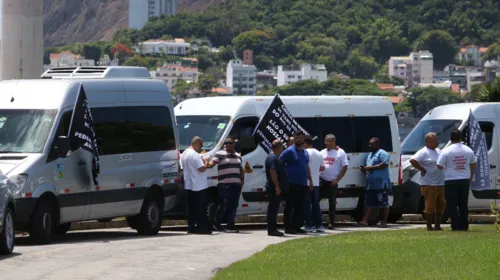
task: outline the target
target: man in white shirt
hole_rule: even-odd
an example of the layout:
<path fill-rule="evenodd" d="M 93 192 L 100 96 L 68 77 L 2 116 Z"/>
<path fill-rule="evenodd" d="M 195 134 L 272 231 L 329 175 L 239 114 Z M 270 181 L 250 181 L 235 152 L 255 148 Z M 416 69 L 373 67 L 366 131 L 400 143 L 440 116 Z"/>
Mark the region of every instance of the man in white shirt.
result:
<path fill-rule="evenodd" d="M 304 141 L 304 147 L 309 155 L 309 166 L 312 180 L 314 188 L 307 193 L 305 198 L 304 207 L 305 226 L 304 230 L 307 232 L 313 232 L 315 226 L 317 232 L 321 233 L 325 231 L 322 224 L 322 212 L 320 208 L 320 198 L 319 194 L 320 176 L 320 172 L 324 171 L 325 167 L 323 157 L 319 151 L 313 147 L 313 140 L 310 135 L 306 135 Z"/>
<path fill-rule="evenodd" d="M 455 128 L 450 134 L 451 145 L 443 149 L 439 156 L 437 163 L 439 169 L 444 169 L 445 181 L 445 196 L 447 203 L 447 210 L 450 216 L 452 222 L 451 227 L 453 231 L 467 231 L 469 226 L 468 223 L 468 208 L 469 186 L 475 171 L 476 165 L 476 158 L 473 151 L 468 146 L 461 144 L 461 131 Z"/>
<path fill-rule="evenodd" d="M 325 137 L 325 143 L 326 149 L 324 149 L 320 152 L 324 161 L 325 170 L 320 173 L 320 198 L 328 198 L 329 202 L 329 221 L 330 219 L 329 229 L 334 229 L 335 216 L 338 185 L 346 173 L 348 166 L 348 161 L 347 156 L 344 150 L 337 146 L 336 141 L 336 137 L 332 134 L 330 134 Z"/>
<path fill-rule="evenodd" d="M 437 161 L 441 151 L 438 147 L 438 138 L 436 133 L 430 132 L 425 137 L 426 146 L 419 150 L 410 160 L 411 165 L 421 172 L 421 177 L 420 181 L 421 191 L 425 201 L 425 209 L 424 211 L 428 230 L 442 230 L 440 225 L 442 216 L 446 208 L 446 204 L 444 188 L 444 172 L 437 167 Z M 432 227 L 432 221 L 435 217 L 435 228 Z"/>
<path fill-rule="evenodd" d="M 191 146 L 182 153 L 181 160 L 183 169 L 184 183 L 184 187 L 187 193 L 188 201 L 188 233 L 203 234 L 209 234 L 213 233 L 209 229 L 207 213 L 208 202 L 206 190 L 208 187 L 207 177 L 205 173 L 208 163 L 199 153 L 202 150 L 203 140 L 197 136 L 192 139 Z"/>

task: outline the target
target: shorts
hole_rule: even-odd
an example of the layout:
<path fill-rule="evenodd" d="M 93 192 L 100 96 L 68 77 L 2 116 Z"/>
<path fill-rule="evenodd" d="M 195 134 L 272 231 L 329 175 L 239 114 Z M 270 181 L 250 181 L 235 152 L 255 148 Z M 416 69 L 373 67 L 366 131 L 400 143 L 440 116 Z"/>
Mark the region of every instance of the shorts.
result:
<path fill-rule="evenodd" d="M 365 193 L 365 203 L 367 208 L 389 208 L 388 195 L 387 190 L 381 189 L 379 190 L 366 190 Z"/>
<path fill-rule="evenodd" d="M 445 192 L 445 188 L 442 186 L 421 186 L 421 192 L 424 198 L 425 204 L 425 208 L 424 213 L 429 214 L 435 214 L 433 213 L 442 214 L 445 212 L 446 207 Z"/>

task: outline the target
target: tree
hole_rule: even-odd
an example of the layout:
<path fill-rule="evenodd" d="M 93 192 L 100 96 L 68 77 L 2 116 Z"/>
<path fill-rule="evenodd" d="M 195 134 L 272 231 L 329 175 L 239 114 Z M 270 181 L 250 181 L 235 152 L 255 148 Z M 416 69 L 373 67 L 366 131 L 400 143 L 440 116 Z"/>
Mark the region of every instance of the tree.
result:
<path fill-rule="evenodd" d="M 173 93 L 174 97 L 175 95 L 176 103 L 178 103 L 180 97 L 181 98 L 185 99 L 188 93 L 194 89 L 195 85 L 194 83 L 191 83 L 181 79 L 180 78 L 177 82 L 175 90 Z"/>
<path fill-rule="evenodd" d="M 382 74 L 380 73 L 375 76 L 375 81 L 376 83 L 387 84 L 392 84 L 396 86 L 400 86 L 405 84 L 405 81 L 401 78 L 394 76 L 392 77 L 387 74 Z"/>
<path fill-rule="evenodd" d="M 248 49 L 252 50 L 257 53 L 262 50 L 262 48 L 266 42 L 270 41 L 271 37 L 269 34 L 264 31 L 260 30 L 250 30 L 252 31 L 247 31 L 240 34 L 233 39 L 232 43 L 237 52 L 238 55 L 242 55 L 244 50 Z"/>
<path fill-rule="evenodd" d="M 433 30 L 424 33 L 421 38 L 417 41 L 416 48 L 418 50 L 428 50 L 433 54 L 434 64 L 434 69 L 443 69 L 447 65 L 454 62 L 456 56 L 459 50 L 455 41 L 453 37 L 447 32 L 443 30 Z"/>
<path fill-rule="evenodd" d="M 410 49 L 407 39 L 401 35 L 402 32 L 399 24 L 395 22 L 391 22 L 385 18 L 381 18 L 374 21 L 374 22 L 370 27 L 368 32 L 364 37 L 362 44 L 363 53 L 375 57 L 377 63 L 383 63 L 389 59 L 392 56 L 407 54 Z"/>
<path fill-rule="evenodd" d="M 211 93 L 213 88 L 215 88 L 219 86 L 219 82 L 213 77 L 205 74 L 206 75 L 201 75 L 198 80 L 197 85 L 199 89 L 205 96 L 210 93 Z"/>
<path fill-rule="evenodd" d="M 235 58 L 234 51 L 232 47 L 233 46 L 225 46 L 227 47 L 222 47 L 220 48 L 218 53 L 217 54 L 218 60 L 224 63 L 226 63 Z"/>
<path fill-rule="evenodd" d="M 367 79 L 371 79 L 376 74 L 378 70 L 378 66 L 373 57 L 367 56 L 363 56 L 358 50 L 354 50 L 349 56 L 345 63 L 345 67 L 351 77 Z"/>
<path fill-rule="evenodd" d="M 121 43 L 117 43 L 111 50 L 112 59 L 116 56 L 117 59 L 122 63 L 128 58 L 132 56 L 133 54 L 132 50 L 126 45 Z"/>
<path fill-rule="evenodd" d="M 102 52 L 101 46 L 96 43 L 87 43 L 83 45 L 83 49 L 82 51 L 83 56 L 87 59 L 91 59 L 95 61 L 96 63 L 100 60 Z"/>
<path fill-rule="evenodd" d="M 493 82 L 487 83 L 481 86 L 477 95 L 477 101 L 484 102 L 500 102 L 500 78 L 496 78 Z"/>
<path fill-rule="evenodd" d="M 500 44 L 498 43 L 492 43 L 488 48 L 485 54 L 483 55 L 482 60 L 485 61 L 492 60 L 496 60 L 496 61 L 500 59 Z"/>
<path fill-rule="evenodd" d="M 287 85 L 281 86 L 276 89 L 278 94 L 286 96 L 301 95 L 321 95 L 322 93 L 322 87 L 320 83 L 318 81 L 309 79 L 310 80 L 303 80 Z"/>
<path fill-rule="evenodd" d="M 149 67 L 148 62 L 145 58 L 139 56 L 135 56 L 133 57 L 128 59 L 122 64 L 125 66 L 132 66 L 147 67 L 147 68 Z"/>
<path fill-rule="evenodd" d="M 435 107 L 443 105 L 456 103 L 460 103 L 464 102 L 463 98 L 457 94 L 448 89 L 443 89 L 432 87 L 428 87 L 424 88 L 413 88 L 408 90 L 409 93 L 402 106 L 406 106 L 412 109 L 413 114 L 414 112 L 414 117 L 421 117 L 429 111 Z"/>
<path fill-rule="evenodd" d="M 273 65 L 273 59 L 269 57 L 262 55 L 257 55 L 255 58 L 255 59 L 254 63 L 258 70 L 267 70 L 272 69 Z"/>

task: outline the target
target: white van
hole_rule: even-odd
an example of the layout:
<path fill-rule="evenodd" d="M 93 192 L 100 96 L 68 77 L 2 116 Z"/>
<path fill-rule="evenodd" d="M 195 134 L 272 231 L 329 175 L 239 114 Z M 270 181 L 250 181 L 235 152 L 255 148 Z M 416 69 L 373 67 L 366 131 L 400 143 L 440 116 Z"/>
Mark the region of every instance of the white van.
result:
<path fill-rule="evenodd" d="M 73 222 L 88 220 L 110 220 L 116 217 L 127 217 L 129 224 L 141 234 L 148 235 L 157 234 L 161 225 L 162 215 L 172 204 L 170 196 L 176 193 L 180 181 L 179 177 L 177 132 L 170 95 L 164 82 L 152 79 L 147 68 L 131 67 L 78 67 L 74 68 L 57 68 L 49 70 L 36 80 L 13 80 L 0 82 L 0 170 L 17 184 L 15 222 L 17 230 L 27 230 L 35 243 L 48 243 L 54 233 L 65 233 Z M 100 157 L 99 185 L 95 186 L 88 171 L 92 154 L 81 149 L 68 153 L 68 130 L 80 84 L 84 87 L 93 117 Z"/>
<path fill-rule="evenodd" d="M 381 147 L 391 154 L 390 172 L 392 184 L 397 185 L 400 156 L 400 145 L 397 124 L 392 104 L 387 97 L 376 97 L 354 96 L 350 97 L 336 96 L 282 96 L 282 100 L 294 118 L 314 138 L 314 147 L 319 150 L 324 149 L 324 137 L 332 132 L 336 136 L 338 145 L 346 151 L 350 163 L 348 171 L 339 186 L 337 208 L 338 213 L 346 212 L 360 221 L 364 207 L 364 183 L 365 177 L 360 170 L 360 166 L 365 164 L 365 160 L 368 154 L 368 142 L 371 137 L 380 137 Z M 181 152 L 190 146 L 191 140 L 195 135 L 204 139 L 204 152 L 211 156 L 221 149 L 227 136 L 231 135 L 237 138 L 237 147 L 242 156 L 246 177 L 238 210 L 240 214 L 263 214 L 267 208 L 267 200 L 265 196 L 265 175 L 264 164 L 267 154 L 252 136 L 255 127 L 274 97 L 210 97 L 185 100 L 175 107 L 175 113 L 179 134 L 179 140 Z M 207 171 L 210 187 L 217 186 L 217 168 Z M 217 188 L 211 188 L 211 200 L 216 202 Z M 172 212 L 172 216 L 180 215 L 185 207 L 179 206 L 176 213 Z M 321 201 L 322 210 L 328 210 L 328 201 Z M 378 222 L 380 215 L 375 213 L 371 223 Z M 178 204 L 182 204 L 184 200 L 178 198 Z"/>
<path fill-rule="evenodd" d="M 422 213 L 424 208 L 424 201 L 420 191 L 420 174 L 409 162 L 410 157 L 415 154 L 418 150 L 425 146 L 424 135 L 430 132 L 437 133 L 439 140 L 439 147 L 443 148 L 450 144 L 449 139 L 451 130 L 456 128 L 462 131 L 463 136 L 467 136 L 468 132 L 468 121 L 470 110 L 472 112 L 480 124 L 482 130 L 485 134 L 487 142 L 490 167 L 490 174 L 492 190 L 477 192 L 470 191 L 469 200 L 469 210 L 474 211 L 489 211 L 490 207 L 491 199 L 500 199 L 499 187 L 500 183 L 500 132 L 498 128 L 500 125 L 500 103 L 461 103 L 441 106 L 439 106 L 428 112 L 406 138 L 401 147 L 403 176 L 402 180 L 404 191 L 404 213 Z M 447 220 L 449 215 L 444 215 L 442 219 Z"/>

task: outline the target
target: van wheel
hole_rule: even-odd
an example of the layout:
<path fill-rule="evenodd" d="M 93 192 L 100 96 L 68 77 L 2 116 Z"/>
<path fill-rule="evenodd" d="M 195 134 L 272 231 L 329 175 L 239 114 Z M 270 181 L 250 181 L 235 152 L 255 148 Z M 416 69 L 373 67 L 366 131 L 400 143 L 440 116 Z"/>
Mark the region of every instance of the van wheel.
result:
<path fill-rule="evenodd" d="M 14 217 L 12 209 L 8 208 L 7 209 L 4 215 L 3 228 L 0 238 L 0 254 L 4 255 L 8 255 L 12 253 L 15 245 L 15 234 L 14 221 Z"/>
<path fill-rule="evenodd" d="M 54 211 L 51 203 L 48 199 L 44 199 L 39 202 L 34 211 L 32 215 L 30 227 L 29 231 L 30 235 L 30 239 L 36 244 L 47 244 L 51 242 L 52 237 L 55 228 L 54 223 Z"/>
<path fill-rule="evenodd" d="M 388 223 L 395 223 L 400 220 L 403 214 L 401 213 L 389 213 L 388 219 Z"/>
<path fill-rule="evenodd" d="M 143 203 L 140 214 L 136 217 L 138 218 L 136 231 L 142 235 L 156 235 L 159 231 L 161 227 L 163 218 L 163 195 L 158 195 L 157 192 L 152 192 L 150 191 L 146 197 Z"/>
<path fill-rule="evenodd" d="M 363 219 L 365 211 L 365 207 L 364 196 L 363 196 L 359 198 L 357 208 L 351 213 L 351 217 L 357 222 L 359 222 Z M 371 226 L 378 224 L 378 222 L 382 220 L 383 216 L 383 211 L 380 211 L 380 209 L 372 209 L 372 212 L 368 220 L 368 225 Z"/>
<path fill-rule="evenodd" d="M 62 235 L 68 232 L 71 226 L 71 223 L 65 223 L 57 226 L 54 231 L 56 235 L 57 234 Z"/>

